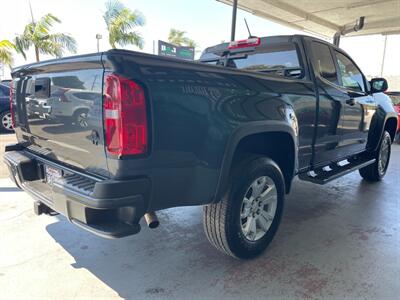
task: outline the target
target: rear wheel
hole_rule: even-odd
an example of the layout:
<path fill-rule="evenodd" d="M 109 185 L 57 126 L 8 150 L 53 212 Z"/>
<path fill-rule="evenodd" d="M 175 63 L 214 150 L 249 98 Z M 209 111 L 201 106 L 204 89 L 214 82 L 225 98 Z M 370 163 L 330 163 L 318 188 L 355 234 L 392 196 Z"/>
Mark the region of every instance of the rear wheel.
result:
<path fill-rule="evenodd" d="M 359 172 L 360 174 L 365 180 L 373 182 L 380 181 L 385 175 L 389 164 L 391 152 L 391 139 L 390 134 L 386 131 L 384 131 L 382 138 L 380 142 L 378 150 L 375 154 L 376 161 L 372 164 L 360 169 Z"/>
<path fill-rule="evenodd" d="M 87 121 L 88 115 L 88 111 L 84 109 L 80 109 L 74 113 L 74 121 L 75 125 L 81 128 L 86 128 L 88 125 Z"/>
<path fill-rule="evenodd" d="M 9 111 L 5 111 L 0 114 L 0 131 L 5 132 L 13 132 L 12 119 L 11 112 Z"/>
<path fill-rule="evenodd" d="M 208 205 L 204 207 L 203 214 L 204 227 L 207 238 L 217 249 L 231 256 L 238 258 L 252 258 L 260 254 L 265 250 L 272 240 L 278 228 L 282 215 L 284 199 L 284 183 L 283 176 L 277 164 L 269 158 L 261 157 L 256 157 L 241 164 L 236 170 L 227 193 L 219 203 Z"/>

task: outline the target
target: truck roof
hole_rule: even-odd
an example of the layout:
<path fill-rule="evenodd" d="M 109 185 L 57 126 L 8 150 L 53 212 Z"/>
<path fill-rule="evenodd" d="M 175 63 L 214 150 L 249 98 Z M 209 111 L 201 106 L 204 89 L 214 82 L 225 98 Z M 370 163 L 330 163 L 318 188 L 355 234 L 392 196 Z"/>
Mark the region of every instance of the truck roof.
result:
<path fill-rule="evenodd" d="M 306 35 L 297 34 L 295 35 L 286 35 L 268 36 L 260 37 L 261 41 L 261 45 L 260 46 L 266 45 L 267 42 L 272 43 L 285 43 L 289 42 L 294 38 L 312 38 L 321 42 L 330 44 L 331 46 L 335 47 L 334 45 L 324 40 Z M 229 44 L 229 42 L 224 42 L 226 43 L 223 43 L 208 47 L 204 50 L 202 54 L 211 53 L 216 53 L 226 51 L 227 48 Z"/>

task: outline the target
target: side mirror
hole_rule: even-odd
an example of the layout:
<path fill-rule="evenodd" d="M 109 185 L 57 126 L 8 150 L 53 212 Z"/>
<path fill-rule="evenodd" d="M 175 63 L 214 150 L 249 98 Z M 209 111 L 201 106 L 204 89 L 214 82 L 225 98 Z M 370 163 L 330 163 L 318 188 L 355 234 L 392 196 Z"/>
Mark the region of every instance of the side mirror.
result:
<path fill-rule="evenodd" d="M 386 80 L 387 79 L 381 78 L 374 78 L 370 80 L 371 89 L 371 93 L 375 93 L 384 92 L 388 89 L 388 84 Z"/>

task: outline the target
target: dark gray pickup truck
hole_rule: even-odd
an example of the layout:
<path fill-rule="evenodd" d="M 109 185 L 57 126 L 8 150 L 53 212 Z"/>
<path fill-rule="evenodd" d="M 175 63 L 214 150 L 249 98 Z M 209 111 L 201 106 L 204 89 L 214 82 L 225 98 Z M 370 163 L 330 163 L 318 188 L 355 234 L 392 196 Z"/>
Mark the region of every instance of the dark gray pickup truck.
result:
<path fill-rule="evenodd" d="M 298 175 L 300 179 L 322 184 L 358 169 L 366 181 L 379 181 L 385 174 L 389 163 L 391 144 L 395 136 L 397 116 L 388 97 L 384 93 L 388 84 L 382 77 L 368 81 L 352 59 L 340 49 L 328 43 L 311 37 L 296 35 L 256 38 L 222 44 L 206 49 L 198 62 L 190 62 L 129 51 L 118 50 L 54 60 L 23 66 L 13 70 L 11 106 L 18 143 L 6 147 L 5 161 L 16 184 L 35 198 L 35 213 L 63 214 L 74 224 L 103 237 L 122 237 L 138 233 L 140 229 L 139 222 L 143 216 L 151 228 L 159 225 L 155 211 L 177 206 L 204 205 L 204 228 L 209 241 L 220 250 L 235 257 L 250 258 L 260 254 L 270 243 L 278 228 L 282 214 L 285 194 L 289 193 L 293 178 Z"/>

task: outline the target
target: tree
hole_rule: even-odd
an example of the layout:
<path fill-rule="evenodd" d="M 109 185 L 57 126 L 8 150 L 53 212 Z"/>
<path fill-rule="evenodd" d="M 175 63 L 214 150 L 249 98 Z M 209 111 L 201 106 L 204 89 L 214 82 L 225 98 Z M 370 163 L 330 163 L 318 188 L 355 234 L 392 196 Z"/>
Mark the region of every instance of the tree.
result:
<path fill-rule="evenodd" d="M 171 43 L 177 46 L 186 46 L 195 48 L 198 46 L 195 41 L 185 36 L 186 32 L 171 28 L 169 33 L 168 40 Z"/>
<path fill-rule="evenodd" d="M 137 10 L 133 11 L 126 7 L 120 2 L 117 0 L 109 0 L 106 4 L 106 11 L 103 16 L 109 33 L 109 42 L 112 48 L 116 48 L 117 44 L 123 46 L 131 44 L 136 46 L 142 49 L 144 44 L 144 40 L 140 33 L 134 30 L 135 28 L 140 27 L 144 25 L 144 18 L 142 14 Z"/>
<path fill-rule="evenodd" d="M 74 38 L 68 34 L 62 33 L 50 33 L 50 30 L 54 23 L 61 23 L 60 19 L 49 13 L 44 16 L 37 22 L 33 21 L 25 26 L 24 32 L 15 39 L 16 49 L 26 58 L 25 50 L 26 52 L 32 45 L 35 50 L 36 61 L 40 61 L 40 54 L 46 54 L 58 57 L 62 57 L 66 49 L 72 53 L 76 53 L 76 42 Z"/>
<path fill-rule="evenodd" d="M 13 61 L 12 50 L 16 49 L 15 48 L 15 45 L 11 42 L 8 40 L 1 40 L 0 43 L 0 63 L 10 66 L 10 68 L 13 63 Z"/>

